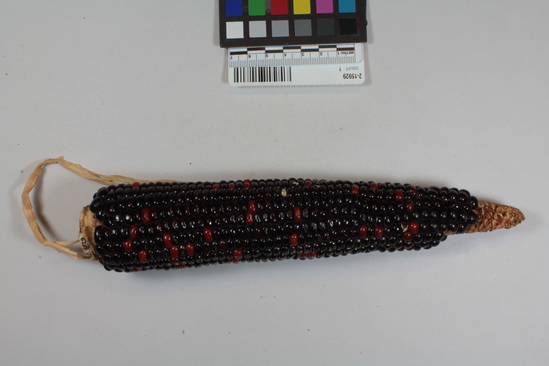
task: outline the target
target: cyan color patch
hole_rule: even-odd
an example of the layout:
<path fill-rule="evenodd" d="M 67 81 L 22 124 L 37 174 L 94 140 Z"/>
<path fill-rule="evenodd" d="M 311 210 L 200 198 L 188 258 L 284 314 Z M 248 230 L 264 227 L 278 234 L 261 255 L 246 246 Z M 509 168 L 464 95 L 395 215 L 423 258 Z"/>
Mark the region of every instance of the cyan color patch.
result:
<path fill-rule="evenodd" d="M 339 0 L 339 12 L 342 13 L 352 13 L 356 12 L 356 1 L 354 0 Z"/>

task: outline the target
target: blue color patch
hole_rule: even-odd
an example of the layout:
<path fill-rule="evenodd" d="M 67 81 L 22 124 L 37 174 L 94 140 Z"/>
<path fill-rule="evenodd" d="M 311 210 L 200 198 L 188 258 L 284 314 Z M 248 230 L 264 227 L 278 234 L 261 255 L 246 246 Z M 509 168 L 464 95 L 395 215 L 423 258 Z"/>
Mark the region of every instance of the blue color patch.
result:
<path fill-rule="evenodd" d="M 356 11 L 356 1 L 354 0 L 340 0 L 338 1 L 339 5 L 339 13 L 355 13 Z"/>
<path fill-rule="evenodd" d="M 243 11 L 242 0 L 226 0 L 225 3 L 226 12 L 226 17 L 238 17 L 243 15 Z"/>

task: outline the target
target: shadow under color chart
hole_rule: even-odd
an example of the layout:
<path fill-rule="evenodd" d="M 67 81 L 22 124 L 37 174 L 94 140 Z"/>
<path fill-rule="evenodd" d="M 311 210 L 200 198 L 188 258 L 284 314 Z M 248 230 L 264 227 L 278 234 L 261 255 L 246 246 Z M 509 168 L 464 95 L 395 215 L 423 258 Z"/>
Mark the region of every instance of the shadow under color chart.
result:
<path fill-rule="evenodd" d="M 366 42 L 366 0 L 220 0 L 220 47 L 236 47 L 305 44 L 356 43 Z"/>

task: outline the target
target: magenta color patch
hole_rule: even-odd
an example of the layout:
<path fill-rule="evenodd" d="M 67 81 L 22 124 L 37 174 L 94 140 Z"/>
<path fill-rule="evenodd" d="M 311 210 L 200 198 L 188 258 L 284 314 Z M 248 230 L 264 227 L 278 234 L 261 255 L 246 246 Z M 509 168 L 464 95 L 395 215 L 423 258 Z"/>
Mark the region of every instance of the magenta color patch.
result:
<path fill-rule="evenodd" d="M 332 13 L 334 12 L 334 8 L 333 4 L 334 0 L 316 0 L 316 12 L 320 14 L 327 13 Z"/>

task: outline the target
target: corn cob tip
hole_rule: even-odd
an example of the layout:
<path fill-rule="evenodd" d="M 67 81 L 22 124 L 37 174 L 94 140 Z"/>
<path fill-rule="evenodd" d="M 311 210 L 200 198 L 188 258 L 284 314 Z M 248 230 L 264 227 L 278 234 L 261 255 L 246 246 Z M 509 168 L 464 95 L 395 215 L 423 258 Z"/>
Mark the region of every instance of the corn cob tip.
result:
<path fill-rule="evenodd" d="M 476 224 L 469 227 L 466 232 L 469 233 L 492 231 L 500 228 L 509 229 L 516 226 L 525 220 L 525 216 L 520 210 L 515 207 L 492 203 L 484 202 L 479 202 L 477 210 L 479 218 Z"/>

